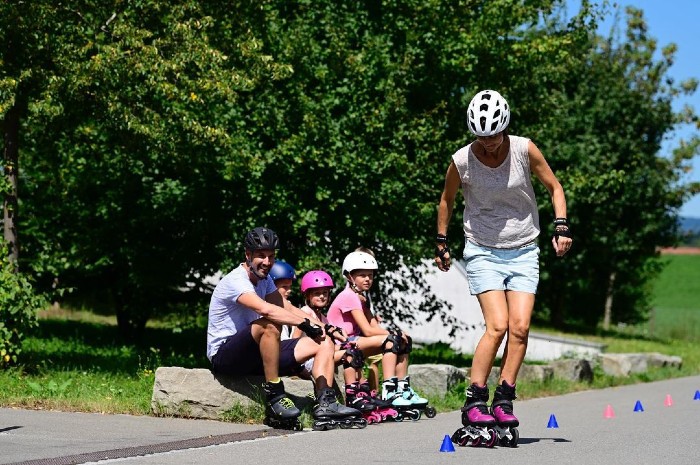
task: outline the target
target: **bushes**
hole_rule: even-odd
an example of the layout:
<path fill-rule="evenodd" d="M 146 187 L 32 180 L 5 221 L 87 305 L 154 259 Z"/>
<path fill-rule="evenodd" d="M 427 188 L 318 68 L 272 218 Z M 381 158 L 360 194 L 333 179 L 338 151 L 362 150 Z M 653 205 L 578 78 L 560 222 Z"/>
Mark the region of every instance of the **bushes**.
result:
<path fill-rule="evenodd" d="M 37 325 L 36 312 L 47 304 L 42 296 L 36 294 L 30 282 L 26 277 L 15 270 L 13 265 L 8 259 L 7 254 L 3 253 L 0 259 L 0 368 L 5 368 L 10 365 L 17 363 L 21 349 L 22 341 L 26 335 L 26 332 Z"/>

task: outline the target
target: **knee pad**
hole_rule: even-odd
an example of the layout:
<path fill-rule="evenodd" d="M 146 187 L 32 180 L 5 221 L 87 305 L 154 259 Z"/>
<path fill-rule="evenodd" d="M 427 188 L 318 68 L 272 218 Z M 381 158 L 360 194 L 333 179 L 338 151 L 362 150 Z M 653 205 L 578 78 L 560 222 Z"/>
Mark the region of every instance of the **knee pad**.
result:
<path fill-rule="evenodd" d="M 364 356 L 361 350 L 353 345 L 349 345 L 345 348 L 345 352 L 341 358 L 342 365 L 346 369 L 351 367 L 358 370 L 363 368 L 364 364 Z"/>
<path fill-rule="evenodd" d="M 406 336 L 407 342 L 403 347 L 403 351 L 402 352 L 403 354 L 407 354 L 411 353 L 412 349 L 412 339 L 410 336 Z"/>
<path fill-rule="evenodd" d="M 390 352 L 398 355 L 402 353 L 402 349 L 404 345 L 403 340 L 400 333 L 390 333 L 382 344 L 382 353 L 386 353 Z M 387 342 L 392 344 L 391 348 L 387 349 Z"/>

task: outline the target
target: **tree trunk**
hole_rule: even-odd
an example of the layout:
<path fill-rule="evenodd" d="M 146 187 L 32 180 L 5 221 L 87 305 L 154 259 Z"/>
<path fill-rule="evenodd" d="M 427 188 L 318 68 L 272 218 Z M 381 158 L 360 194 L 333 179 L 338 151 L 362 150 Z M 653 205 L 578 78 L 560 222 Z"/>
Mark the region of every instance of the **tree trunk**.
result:
<path fill-rule="evenodd" d="M 2 125 L 3 131 L 4 148 L 3 153 L 3 173 L 8 183 L 8 189 L 3 198 L 3 219 L 4 239 L 8 244 L 9 259 L 17 268 L 19 253 L 19 247 L 17 229 L 18 187 L 18 151 L 19 129 L 19 111 L 17 106 L 13 106 L 6 114 Z"/>
<path fill-rule="evenodd" d="M 610 329 L 613 299 L 614 285 L 616 277 L 616 273 L 614 271 L 610 273 L 607 291 L 606 292 L 606 297 L 604 311 L 603 329 L 607 331 Z"/>

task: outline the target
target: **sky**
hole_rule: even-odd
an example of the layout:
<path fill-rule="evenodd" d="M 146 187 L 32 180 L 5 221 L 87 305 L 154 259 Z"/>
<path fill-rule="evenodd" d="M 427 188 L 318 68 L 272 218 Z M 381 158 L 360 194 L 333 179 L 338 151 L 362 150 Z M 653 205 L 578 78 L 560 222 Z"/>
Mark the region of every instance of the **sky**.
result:
<path fill-rule="evenodd" d="M 700 17 L 700 1 L 696 0 L 615 0 L 622 13 L 620 17 L 624 26 L 624 10 L 626 6 L 633 6 L 643 11 L 648 27 L 648 34 L 657 39 L 657 50 L 671 43 L 678 45 L 674 63 L 667 74 L 677 83 L 692 77 L 700 79 L 700 35 L 698 31 L 698 21 Z M 685 203 L 680 210 L 680 216 L 700 218 L 700 193 Z M 673 108 L 678 111 L 686 104 L 692 106 L 696 113 L 700 113 L 700 89 L 692 95 L 678 98 Z M 692 125 L 680 129 L 670 136 L 663 147 L 674 147 L 678 139 L 688 139 L 692 133 L 698 134 L 698 129 Z M 683 180 L 700 182 L 700 156 L 696 156 L 692 164 L 692 169 Z M 612 11 L 599 28 L 600 35 L 608 35 L 614 23 Z M 569 13 L 577 12 L 580 8 L 580 0 L 567 0 Z"/>

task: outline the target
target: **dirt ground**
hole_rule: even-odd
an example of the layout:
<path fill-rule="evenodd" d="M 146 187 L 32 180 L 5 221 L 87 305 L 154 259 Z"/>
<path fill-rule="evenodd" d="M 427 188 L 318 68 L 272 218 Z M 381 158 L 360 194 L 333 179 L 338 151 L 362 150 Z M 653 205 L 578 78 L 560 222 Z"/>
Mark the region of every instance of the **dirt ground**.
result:
<path fill-rule="evenodd" d="M 679 247 L 675 248 L 661 248 L 661 254 L 678 255 L 696 255 L 700 254 L 700 247 Z"/>

